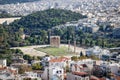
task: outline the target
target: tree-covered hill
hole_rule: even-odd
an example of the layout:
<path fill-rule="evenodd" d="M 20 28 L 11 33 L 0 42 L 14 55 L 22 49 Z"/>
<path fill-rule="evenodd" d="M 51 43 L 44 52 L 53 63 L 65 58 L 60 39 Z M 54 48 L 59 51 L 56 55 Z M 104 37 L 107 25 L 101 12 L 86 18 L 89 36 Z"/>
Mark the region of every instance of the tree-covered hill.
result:
<path fill-rule="evenodd" d="M 2 12 L 0 15 L 0 18 L 5 18 L 14 17 L 12 15 L 5 13 L 3 14 Z"/>
<path fill-rule="evenodd" d="M 83 16 L 82 14 L 70 11 L 70 10 L 54 9 L 49 9 L 47 10 L 35 12 L 29 15 L 23 17 L 19 20 L 15 21 L 9 25 L 13 27 L 16 29 L 22 28 L 24 29 L 24 33 L 30 36 L 28 37 L 27 38 L 26 36 L 25 41 L 32 45 L 35 44 L 43 44 L 47 43 L 47 37 L 48 29 L 50 29 L 55 26 L 62 24 L 65 24 L 67 22 L 76 21 L 80 19 L 86 18 L 88 16 Z"/>
<path fill-rule="evenodd" d="M 12 15 L 8 13 L 3 13 L 5 12 L 1 13 L 0 14 L 0 18 L 10 18 L 17 17 L 21 17 L 21 15 L 17 16 Z"/>
<path fill-rule="evenodd" d="M 78 13 L 73 12 L 68 10 L 54 9 L 48 9 L 48 10 L 36 12 L 27 16 L 24 17 L 18 21 L 17 21 L 13 23 L 12 24 L 12 25 L 17 27 L 18 26 L 22 26 L 26 28 L 33 29 L 37 28 L 44 29 L 45 29 L 45 30 L 53 27 L 57 25 L 64 24 L 67 22 L 74 21 L 76 21 L 83 18 L 86 18 L 86 16 L 84 16 Z"/>
<path fill-rule="evenodd" d="M 17 3 L 30 2 L 35 1 L 39 1 L 37 0 L 0 0 L 0 4 L 6 4 Z"/>
<path fill-rule="evenodd" d="M 6 49 L 7 48 L 21 46 L 18 44 L 23 43 L 21 36 L 22 30 L 21 28 L 18 29 L 11 26 L 4 25 L 0 25 L 0 49 Z"/>

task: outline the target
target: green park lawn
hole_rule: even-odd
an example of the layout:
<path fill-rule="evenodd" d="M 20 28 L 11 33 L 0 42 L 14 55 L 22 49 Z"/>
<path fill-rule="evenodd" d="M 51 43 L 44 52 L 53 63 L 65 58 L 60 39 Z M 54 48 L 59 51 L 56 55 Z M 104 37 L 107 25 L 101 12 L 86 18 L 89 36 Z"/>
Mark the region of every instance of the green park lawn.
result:
<path fill-rule="evenodd" d="M 72 52 L 67 50 L 69 49 L 68 48 L 63 46 L 59 48 L 55 47 L 52 47 L 48 46 L 50 47 L 45 47 L 35 48 L 36 50 L 47 53 L 49 55 L 56 56 L 60 56 L 71 55 Z"/>

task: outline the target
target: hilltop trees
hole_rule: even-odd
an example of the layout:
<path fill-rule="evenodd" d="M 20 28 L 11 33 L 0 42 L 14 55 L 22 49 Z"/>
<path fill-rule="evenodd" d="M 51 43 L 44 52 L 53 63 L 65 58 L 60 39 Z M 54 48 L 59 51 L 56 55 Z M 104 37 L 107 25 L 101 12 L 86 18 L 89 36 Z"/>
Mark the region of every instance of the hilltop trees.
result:
<path fill-rule="evenodd" d="M 43 11 L 39 11 L 28 15 L 28 16 L 23 17 L 19 20 L 15 21 L 11 24 L 10 25 L 19 30 L 19 28 L 24 28 L 24 33 L 29 35 L 30 36 L 25 39 L 28 43 L 33 45 L 34 44 L 43 44 L 48 43 L 47 40 L 47 36 L 48 36 L 47 34 L 49 29 L 51 29 L 56 26 L 59 25 L 67 23 L 65 22 L 76 21 L 80 19 L 86 18 L 86 16 L 84 16 L 78 13 L 73 12 L 68 10 L 56 9 L 50 9 Z M 67 30 L 67 28 L 64 30 L 63 30 L 56 28 L 55 29 L 52 34 L 61 36 L 61 39 L 64 39 L 65 43 L 68 39 L 72 39 L 72 41 L 74 37 L 72 36 L 74 35 L 73 32 L 74 28 L 71 26 L 70 28 L 69 26 Z"/>
<path fill-rule="evenodd" d="M 40 29 L 44 29 L 46 30 L 58 25 L 63 24 L 67 23 L 65 22 L 76 21 L 80 19 L 85 18 L 87 17 L 85 16 L 84 16 L 78 13 L 73 12 L 68 10 L 56 9 L 50 9 L 43 11 L 39 11 L 24 17 L 18 21 L 17 21 L 13 23 L 12 24 L 12 25 L 17 27 L 18 26 L 24 26 L 24 27 L 29 29 L 32 30 Z"/>

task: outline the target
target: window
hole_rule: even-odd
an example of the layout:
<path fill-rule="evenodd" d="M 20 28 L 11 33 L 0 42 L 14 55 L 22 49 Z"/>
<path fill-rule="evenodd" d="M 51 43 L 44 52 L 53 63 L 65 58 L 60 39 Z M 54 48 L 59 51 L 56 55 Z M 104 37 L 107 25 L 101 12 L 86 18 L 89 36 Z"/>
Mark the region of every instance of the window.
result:
<path fill-rule="evenodd" d="M 58 71 L 56 71 L 56 73 L 61 74 L 63 72 L 60 70 Z"/>
<path fill-rule="evenodd" d="M 62 73 L 61 69 L 59 72 Z"/>
<path fill-rule="evenodd" d="M 75 77 L 75 80 L 77 80 L 77 77 Z"/>
<path fill-rule="evenodd" d="M 56 71 L 56 73 L 59 73 L 59 71 Z"/>

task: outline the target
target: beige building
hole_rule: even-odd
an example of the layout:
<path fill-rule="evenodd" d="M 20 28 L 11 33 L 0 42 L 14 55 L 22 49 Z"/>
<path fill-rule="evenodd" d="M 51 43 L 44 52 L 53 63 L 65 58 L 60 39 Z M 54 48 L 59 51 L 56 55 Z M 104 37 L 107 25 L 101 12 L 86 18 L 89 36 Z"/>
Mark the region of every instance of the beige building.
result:
<path fill-rule="evenodd" d="M 60 47 L 60 36 L 50 36 L 50 46 L 55 47 Z"/>

